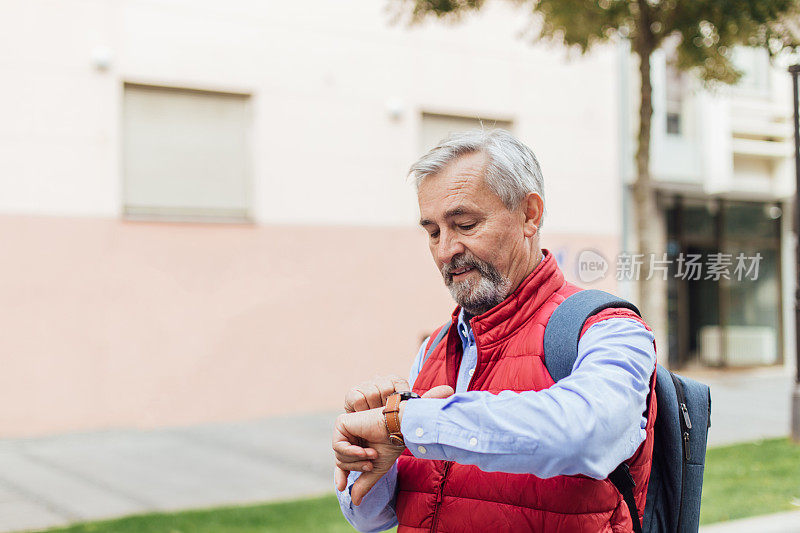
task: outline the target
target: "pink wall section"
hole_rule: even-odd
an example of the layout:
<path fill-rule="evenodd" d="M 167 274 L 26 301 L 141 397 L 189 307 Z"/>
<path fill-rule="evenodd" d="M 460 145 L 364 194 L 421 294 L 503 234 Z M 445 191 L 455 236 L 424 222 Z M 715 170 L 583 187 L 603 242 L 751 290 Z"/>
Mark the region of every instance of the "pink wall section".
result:
<path fill-rule="evenodd" d="M 0 438 L 110 427 L 147 427 L 254 418 L 276 414 L 338 409 L 348 386 L 379 373 L 406 374 L 420 339 L 448 316 L 453 305 L 429 257 L 423 233 L 415 228 L 279 227 L 137 223 L 112 220 L 2 216 L 0 220 L 0 303 Z M 557 246 L 591 246 L 614 254 L 617 240 L 612 237 L 551 236 L 544 241 Z"/>

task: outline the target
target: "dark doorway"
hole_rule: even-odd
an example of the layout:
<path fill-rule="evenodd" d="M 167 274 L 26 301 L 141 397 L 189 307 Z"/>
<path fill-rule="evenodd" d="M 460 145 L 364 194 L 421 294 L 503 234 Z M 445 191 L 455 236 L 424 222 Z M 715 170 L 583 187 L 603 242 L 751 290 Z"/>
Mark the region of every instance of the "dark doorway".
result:
<path fill-rule="evenodd" d="M 667 207 L 668 250 L 671 270 L 668 282 L 668 302 L 670 365 L 677 368 L 691 365 L 714 366 L 746 366 L 782 363 L 782 312 L 780 262 L 781 210 L 779 204 L 715 199 L 686 198 L 677 196 L 672 198 Z M 713 262 L 726 264 L 725 275 L 713 276 L 708 266 Z M 700 273 L 686 268 L 688 257 L 701 264 Z"/>

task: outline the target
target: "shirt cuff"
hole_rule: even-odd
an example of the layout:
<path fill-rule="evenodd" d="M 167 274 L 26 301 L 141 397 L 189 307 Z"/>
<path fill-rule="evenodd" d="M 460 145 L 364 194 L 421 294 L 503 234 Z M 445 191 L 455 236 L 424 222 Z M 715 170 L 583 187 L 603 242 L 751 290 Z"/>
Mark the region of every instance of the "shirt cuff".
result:
<path fill-rule="evenodd" d="M 406 401 L 401 422 L 401 432 L 408 449 L 416 458 L 435 460 L 448 460 L 444 447 L 439 444 L 438 426 L 439 414 L 448 401 L 447 399 L 421 398 Z"/>

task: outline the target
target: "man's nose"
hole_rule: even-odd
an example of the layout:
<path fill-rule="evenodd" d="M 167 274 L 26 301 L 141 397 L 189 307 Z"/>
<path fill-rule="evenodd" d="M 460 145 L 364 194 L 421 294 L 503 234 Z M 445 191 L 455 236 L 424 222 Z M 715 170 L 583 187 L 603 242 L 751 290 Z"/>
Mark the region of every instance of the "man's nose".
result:
<path fill-rule="evenodd" d="M 441 231 L 437 251 L 439 264 L 443 265 L 451 262 L 455 256 L 464 252 L 465 248 L 459 237 L 456 233 L 449 231 Z"/>

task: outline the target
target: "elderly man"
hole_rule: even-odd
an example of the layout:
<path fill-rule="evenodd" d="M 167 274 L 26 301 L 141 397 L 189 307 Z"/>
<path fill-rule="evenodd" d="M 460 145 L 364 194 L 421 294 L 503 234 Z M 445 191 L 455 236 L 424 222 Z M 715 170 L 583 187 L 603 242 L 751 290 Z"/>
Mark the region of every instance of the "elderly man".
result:
<path fill-rule="evenodd" d="M 335 481 L 343 514 L 360 531 L 381 531 L 399 524 L 399 531 L 490 531 L 617 532 L 633 530 L 631 516 L 623 498 L 607 477 L 624 460 L 630 465 L 639 517 L 643 514 L 652 454 L 654 410 L 648 407 L 656 361 L 653 334 L 636 314 L 626 309 L 606 309 L 585 323 L 572 373 L 555 385 L 543 362 L 543 330 L 557 305 L 580 288 L 566 282 L 551 253 L 539 247 L 544 207 L 542 173 L 532 151 L 506 131 L 456 133 L 425 155 L 410 169 L 417 186 L 421 225 L 428 235 L 431 254 L 457 304 L 445 337 L 430 351 L 436 333 L 424 342 L 414 360 L 408 382 L 399 378 L 379 378 L 354 388 L 346 395 L 346 412 L 337 419 L 333 441 L 336 463 Z M 417 394 L 395 394 L 411 388 Z"/>

